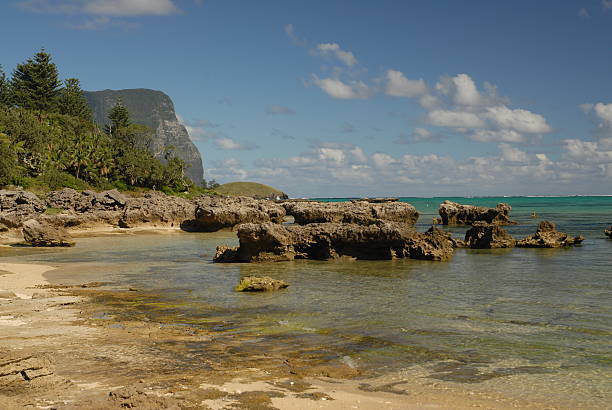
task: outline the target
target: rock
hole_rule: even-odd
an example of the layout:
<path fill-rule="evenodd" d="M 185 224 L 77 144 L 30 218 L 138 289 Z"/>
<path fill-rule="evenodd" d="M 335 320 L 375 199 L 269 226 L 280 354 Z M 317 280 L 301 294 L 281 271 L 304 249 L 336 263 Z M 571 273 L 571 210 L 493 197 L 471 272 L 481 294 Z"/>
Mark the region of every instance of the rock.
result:
<path fill-rule="evenodd" d="M 282 223 L 285 216 L 285 209 L 281 206 L 271 201 L 263 200 L 257 200 L 246 197 L 201 197 L 196 200 L 195 221 L 192 228 L 199 231 L 212 232 L 225 228 L 230 228 L 243 223 L 258 223 L 271 222 Z"/>
<path fill-rule="evenodd" d="M 241 279 L 240 283 L 236 286 L 235 290 L 239 292 L 250 292 L 269 291 L 273 291 L 285 288 L 289 286 L 286 282 L 268 277 L 263 277 L 249 276 Z"/>
<path fill-rule="evenodd" d="M 604 231 L 604 234 L 610 238 L 612 239 L 612 225 L 610 228 Z"/>
<path fill-rule="evenodd" d="M 53 191 L 47 194 L 45 202 L 48 207 L 64 209 L 81 213 L 97 211 L 117 211 L 123 209 L 127 202 L 127 198 L 117 190 L 110 190 L 97 193 L 89 190 L 80 192 L 70 188 L 65 188 L 58 191 Z"/>
<path fill-rule="evenodd" d="M 46 208 L 43 202 L 34 194 L 30 192 L 21 190 L 10 191 L 8 190 L 0 190 L 0 223 L 9 228 L 19 228 L 24 221 L 35 217 L 44 212 Z"/>
<path fill-rule="evenodd" d="M 297 259 L 308 259 L 325 260 L 339 258 L 344 256 L 360 259 L 383 260 L 397 258 L 408 258 L 438 260 L 449 260 L 453 253 L 453 243 L 446 233 L 436 230 L 431 230 L 425 233 L 419 233 L 404 224 L 380 222 L 375 225 L 365 225 L 337 223 L 316 223 L 305 225 L 283 225 L 271 223 L 256 224 L 252 223 L 239 225 L 237 233 L 241 245 L 236 248 L 219 247 L 215 258 L 216 262 L 246 262 L 287 261 Z"/>
<path fill-rule="evenodd" d="M 475 222 L 471 228 L 466 232 L 465 239 L 465 246 L 469 248 L 479 249 L 502 248 L 511 248 L 515 246 L 516 241 L 506 230 L 495 224 L 491 224 L 484 222 Z"/>
<path fill-rule="evenodd" d="M 541 221 L 536 232 L 536 233 L 518 241 L 516 245 L 517 247 L 540 248 L 555 248 L 572 246 L 577 245 L 583 242 L 585 238 L 582 236 L 572 237 L 565 233 L 558 232 L 554 223 L 547 221 Z"/>
<path fill-rule="evenodd" d="M 70 235 L 63 227 L 55 227 L 45 223 L 42 223 L 33 219 L 23 222 L 23 235 L 26 242 L 36 247 L 65 247 L 74 246 L 75 244 Z"/>
<path fill-rule="evenodd" d="M 419 217 L 419 213 L 411 204 L 399 202 L 390 202 L 374 203 L 359 200 L 361 201 L 341 202 L 285 202 L 283 205 L 288 215 L 293 216 L 297 224 L 302 225 L 314 223 L 346 223 L 364 225 L 368 225 L 376 223 L 380 221 L 399 222 L 409 225 L 414 225 Z"/>
<path fill-rule="evenodd" d="M 13 292 L 6 290 L 4 290 L 0 289 L 0 299 L 10 299 L 17 298 L 17 295 Z"/>
<path fill-rule="evenodd" d="M 5 225 L 1 223 L 0 224 L 0 232 L 8 232 L 9 228 Z"/>
<path fill-rule="evenodd" d="M 17 396 L 36 387 L 49 386 L 60 384 L 67 384 L 66 380 L 55 375 L 55 367 L 50 356 L 43 354 L 29 354 L 13 352 L 0 352 L 0 398 L 4 394 L 11 396 Z"/>
<path fill-rule="evenodd" d="M 516 224 L 516 222 L 509 219 L 509 214 L 512 209 L 510 205 L 503 203 L 498 204 L 495 208 L 480 207 L 471 205 L 464 205 L 447 200 L 439 207 L 440 222 L 444 225 L 471 225 L 477 222 L 485 222 L 491 224 L 505 225 L 512 224 Z"/>
<path fill-rule="evenodd" d="M 148 192 L 143 197 L 137 198 L 130 198 L 126 204 L 119 220 L 119 226 L 123 228 L 132 228 L 141 225 L 175 227 L 184 227 L 187 229 L 194 221 L 196 207 L 194 203 L 183 198 L 168 196 L 160 192 Z"/>

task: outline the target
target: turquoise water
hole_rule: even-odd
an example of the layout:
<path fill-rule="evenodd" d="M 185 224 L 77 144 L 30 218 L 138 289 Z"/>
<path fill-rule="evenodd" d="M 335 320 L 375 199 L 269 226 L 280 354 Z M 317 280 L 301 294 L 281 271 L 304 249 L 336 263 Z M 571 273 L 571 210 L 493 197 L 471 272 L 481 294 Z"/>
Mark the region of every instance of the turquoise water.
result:
<path fill-rule="evenodd" d="M 211 260 L 216 246 L 238 242 L 232 232 L 153 235 L 124 235 L 80 239 L 76 248 L 62 250 L 0 249 L 0 260 L 46 263 L 59 267 L 51 276 L 55 282 L 98 280 L 102 277 L 117 284 L 158 292 L 168 301 L 184 303 L 173 311 L 177 321 L 207 320 L 217 329 L 281 343 L 284 336 L 301 346 L 325 346 L 324 354 L 373 372 L 415 372 L 415 377 L 446 383 L 480 385 L 517 394 L 542 394 L 555 403 L 578 399 L 582 407 L 605 407 L 612 399 L 612 275 L 612 242 L 602 232 L 612 224 L 612 197 L 580 197 L 540 198 L 445 198 L 468 204 L 491 206 L 503 201 L 513 205 L 512 217 L 521 223 L 506 229 L 517 238 L 534 232 L 539 219 L 555 221 L 559 230 L 587 238 L 582 246 L 570 249 L 457 250 L 451 262 L 402 260 L 388 261 L 301 261 L 266 264 L 213 264 Z M 243 275 L 267 275 L 290 282 L 288 290 L 264 294 L 244 294 L 231 291 Z M 417 227 L 425 231 L 443 198 L 403 198 L 422 212 Z M 466 227 L 449 228 L 458 238 L 464 234 Z M 199 308 L 200 304 L 218 306 L 217 311 Z M 530 218 L 534 210 L 540 218 Z"/>

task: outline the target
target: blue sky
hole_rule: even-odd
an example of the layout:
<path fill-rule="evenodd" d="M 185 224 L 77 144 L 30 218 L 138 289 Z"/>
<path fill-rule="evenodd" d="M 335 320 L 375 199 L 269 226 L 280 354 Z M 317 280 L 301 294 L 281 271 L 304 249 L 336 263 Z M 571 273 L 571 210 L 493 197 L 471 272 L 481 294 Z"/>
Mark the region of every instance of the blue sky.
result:
<path fill-rule="evenodd" d="M 9 0 L 0 4 L 1 63 L 7 73 L 43 47 L 51 52 L 63 78 L 78 77 L 86 90 L 133 88 L 161 89 L 173 98 L 177 111 L 203 155 L 206 178 L 220 181 L 251 180 L 279 187 L 293 196 L 612 194 L 612 43 L 612 0 L 554 1 L 299 1 L 164 0 Z"/>

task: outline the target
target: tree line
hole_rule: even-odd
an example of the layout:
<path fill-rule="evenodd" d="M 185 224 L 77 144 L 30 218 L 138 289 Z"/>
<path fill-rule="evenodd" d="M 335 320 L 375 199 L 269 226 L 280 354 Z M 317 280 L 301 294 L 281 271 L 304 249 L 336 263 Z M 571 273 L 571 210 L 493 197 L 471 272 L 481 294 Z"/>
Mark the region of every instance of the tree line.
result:
<path fill-rule="evenodd" d="M 78 79 L 72 77 L 60 82 L 57 67 L 50 54 L 43 49 L 25 62 L 18 64 L 9 79 L 0 65 L 0 186 L 17 185 L 27 188 L 56 189 L 67 186 L 76 189 L 96 188 L 105 189 L 113 187 L 121 189 L 146 188 L 172 193 L 198 190 L 185 175 L 185 162 L 173 155 L 172 147 L 168 147 L 164 155 L 164 162 L 157 159 L 148 149 L 154 132 L 147 127 L 132 123 L 127 109 L 119 100 L 108 115 L 108 125 L 102 129 L 94 123 L 92 114 Z"/>

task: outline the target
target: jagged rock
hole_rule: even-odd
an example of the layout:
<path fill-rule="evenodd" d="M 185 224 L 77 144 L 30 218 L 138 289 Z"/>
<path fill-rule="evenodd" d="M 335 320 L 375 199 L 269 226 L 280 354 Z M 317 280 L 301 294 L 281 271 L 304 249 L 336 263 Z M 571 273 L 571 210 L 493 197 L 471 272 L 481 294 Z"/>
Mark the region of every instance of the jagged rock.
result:
<path fill-rule="evenodd" d="M 194 203 L 183 198 L 168 196 L 160 192 L 149 192 L 142 197 L 129 199 L 121 215 L 119 222 L 119 226 L 123 228 L 132 228 L 139 225 L 151 225 L 156 226 L 183 227 L 187 228 L 194 221 L 195 213 L 195 207 Z"/>
<path fill-rule="evenodd" d="M 0 190 L 0 222 L 10 228 L 18 228 L 26 220 L 33 218 L 45 211 L 46 208 L 43 202 L 34 194 L 30 192 L 21 190 L 10 191 L 8 190 Z"/>
<path fill-rule="evenodd" d="M 52 226 L 46 223 L 42 223 L 33 219 L 23 222 L 23 235 L 26 242 L 36 247 L 65 247 L 74 246 L 75 243 L 70 235 L 64 228 Z"/>
<path fill-rule="evenodd" d="M 24 354 L 16 352 L 0 352 L 0 398 L 5 394 L 11 396 L 17 396 L 33 389 L 33 388 L 50 387 L 59 384 L 67 384 L 68 381 L 54 374 L 55 368 L 51 357 L 45 354 Z"/>
<path fill-rule="evenodd" d="M 10 229 L 7 226 L 1 223 L 0 224 L 0 232 L 6 232 Z"/>
<path fill-rule="evenodd" d="M 612 225 L 610 228 L 604 231 L 604 234 L 610 238 L 612 239 Z"/>
<path fill-rule="evenodd" d="M 516 224 L 516 222 L 509 219 L 509 214 L 512 209 L 510 205 L 503 203 L 498 204 L 495 208 L 480 207 L 471 205 L 464 205 L 447 200 L 440 205 L 439 212 L 440 217 L 439 222 L 444 225 L 471 225 L 477 222 L 485 222 L 491 224 L 505 225 L 512 224 Z"/>
<path fill-rule="evenodd" d="M 117 211 L 123 209 L 127 203 L 127 198 L 117 190 L 111 190 L 100 192 L 88 191 L 79 192 L 70 188 L 65 188 L 61 190 L 50 192 L 46 198 L 46 206 L 54 208 L 59 208 L 82 213 L 96 211 Z"/>
<path fill-rule="evenodd" d="M 197 185 L 201 185 L 204 177 L 202 159 L 201 154 L 191 140 L 186 128 L 177 118 L 173 103 L 169 96 L 160 91 L 145 89 L 128 89 L 124 90 L 107 90 L 84 93 L 92 109 L 96 123 L 103 125 L 108 124 L 108 114 L 119 100 L 129 110 L 131 121 L 137 124 L 145 125 L 156 133 L 147 145 L 151 153 L 159 159 L 165 161 L 164 154 L 171 146 L 174 154 L 188 165 L 185 171 L 187 176 Z"/>
<path fill-rule="evenodd" d="M 285 216 L 285 211 L 283 207 L 271 201 L 261 200 L 257 200 L 246 197 L 204 197 L 196 199 L 196 203 L 194 230 L 209 232 L 213 232 L 225 228 L 231 228 L 242 223 L 246 223 L 251 222 L 256 223 L 271 222 L 282 223 Z"/>
<path fill-rule="evenodd" d="M 286 261 L 296 259 L 308 259 L 327 260 L 345 256 L 360 259 L 382 260 L 396 258 L 408 258 L 438 260 L 449 260 L 453 253 L 453 243 L 446 234 L 438 230 L 431 230 L 425 233 L 419 233 L 404 224 L 381 222 L 375 225 L 365 225 L 337 223 L 317 223 L 305 225 L 283 225 L 271 223 L 254 224 L 250 223 L 239 225 L 237 233 L 241 245 L 237 248 L 220 247 L 215 258 L 215 262 L 245 262 Z"/>
<path fill-rule="evenodd" d="M 380 221 L 399 222 L 414 225 L 419 217 L 419 213 L 411 204 L 399 202 L 390 202 L 374 203 L 359 200 L 361 201 L 343 202 L 285 202 L 283 205 L 288 215 L 293 216 L 297 224 L 302 225 L 313 223 L 349 223 L 363 225 L 369 225 Z"/>
<path fill-rule="evenodd" d="M 558 232 L 554 223 L 547 221 L 541 221 L 536 232 L 536 233 L 518 241 L 516 245 L 517 247 L 540 248 L 553 248 L 566 247 L 580 244 L 585 238 L 582 236 L 572 237 L 565 233 Z"/>
<path fill-rule="evenodd" d="M 285 288 L 289 286 L 287 282 L 281 280 L 277 280 L 269 277 L 263 277 L 249 276 L 241 279 L 240 283 L 236 286 L 235 290 L 239 292 L 252 292 L 269 291 L 273 291 Z"/>
<path fill-rule="evenodd" d="M 516 240 L 504 229 L 497 225 L 484 222 L 475 222 L 472 227 L 466 232 L 465 239 L 465 246 L 469 248 L 479 249 L 502 248 L 511 248 L 515 246 Z"/>

